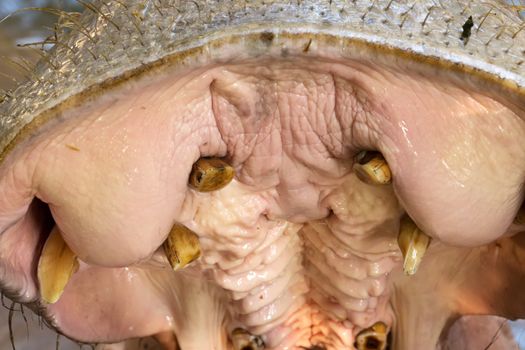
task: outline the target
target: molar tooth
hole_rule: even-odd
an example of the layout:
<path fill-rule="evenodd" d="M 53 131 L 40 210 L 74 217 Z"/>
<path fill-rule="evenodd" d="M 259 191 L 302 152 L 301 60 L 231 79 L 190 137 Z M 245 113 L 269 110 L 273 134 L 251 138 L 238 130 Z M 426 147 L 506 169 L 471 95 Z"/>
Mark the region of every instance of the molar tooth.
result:
<path fill-rule="evenodd" d="M 410 217 L 406 216 L 401 219 L 400 225 L 400 229 L 398 237 L 398 243 L 404 258 L 403 268 L 406 275 L 413 275 L 415 274 L 430 243 L 431 238 L 419 229 Z"/>
<path fill-rule="evenodd" d="M 201 158 L 196 162 L 194 164 L 189 179 L 189 184 L 199 192 L 208 192 L 220 190 L 231 182 L 235 174 L 235 169 L 224 161 L 218 158 Z"/>
<path fill-rule="evenodd" d="M 240 328 L 236 328 L 232 333 L 231 338 L 234 350 L 262 350 L 265 348 L 265 344 L 260 336 L 253 335 L 247 331 Z"/>
<path fill-rule="evenodd" d="M 387 335 L 388 331 L 387 327 L 384 323 L 379 321 L 370 327 L 363 330 L 356 336 L 355 347 L 359 350 L 384 350 L 387 345 Z"/>
<path fill-rule="evenodd" d="M 390 183 L 392 178 L 391 171 L 386 161 L 380 152 L 364 151 L 357 155 L 355 164 L 353 165 L 353 169 L 357 177 L 362 181 L 368 184 L 375 185 L 385 185 Z"/>
<path fill-rule="evenodd" d="M 46 302 L 52 304 L 58 301 L 71 277 L 78 269 L 79 265 L 77 257 L 71 250 L 63 239 L 60 231 L 56 225 L 51 232 L 44 245 L 38 265 L 37 271 L 37 275 L 40 287 L 41 297 Z"/>
<path fill-rule="evenodd" d="M 200 249 L 200 244 L 198 236 L 192 231 L 183 225 L 175 224 L 172 228 L 166 240 L 163 245 L 163 247 L 170 264 L 175 271 L 184 267 L 188 264 L 200 257 L 201 250 Z"/>

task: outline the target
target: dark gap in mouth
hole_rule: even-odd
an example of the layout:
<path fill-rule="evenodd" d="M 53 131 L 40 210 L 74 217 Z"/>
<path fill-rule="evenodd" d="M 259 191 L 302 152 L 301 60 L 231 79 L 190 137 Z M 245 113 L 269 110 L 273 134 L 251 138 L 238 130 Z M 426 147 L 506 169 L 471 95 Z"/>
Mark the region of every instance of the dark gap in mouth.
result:
<path fill-rule="evenodd" d="M 374 337 L 373 338 L 372 336 L 367 338 L 365 346 L 365 349 L 370 350 L 375 350 L 379 349 L 380 345 L 380 341 Z"/>
<path fill-rule="evenodd" d="M 524 225 L 525 223 L 525 200 L 521 205 L 519 209 L 515 218 L 514 223 L 518 225 Z"/>
<path fill-rule="evenodd" d="M 37 275 L 38 264 L 42 251 L 43 247 L 53 228 L 55 224 L 53 217 L 49 208 L 48 204 L 35 197 L 31 203 L 28 212 L 32 212 L 35 217 L 35 220 L 40 223 L 38 235 L 38 243 L 36 247 L 33 255 L 33 259 L 31 265 L 31 275 L 36 284 L 38 280 Z"/>
<path fill-rule="evenodd" d="M 327 349 L 323 346 L 318 345 L 314 345 L 307 350 L 325 350 Z"/>
<path fill-rule="evenodd" d="M 380 154 L 380 152 L 376 151 L 362 151 L 358 153 L 359 154 L 355 157 L 355 161 L 362 165 L 363 165 L 369 162 Z"/>

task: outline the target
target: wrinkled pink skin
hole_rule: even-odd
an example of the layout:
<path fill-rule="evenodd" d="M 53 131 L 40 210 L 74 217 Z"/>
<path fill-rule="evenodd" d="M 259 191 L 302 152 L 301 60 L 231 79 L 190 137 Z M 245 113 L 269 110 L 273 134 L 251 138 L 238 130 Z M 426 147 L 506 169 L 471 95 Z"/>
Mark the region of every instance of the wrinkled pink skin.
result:
<path fill-rule="evenodd" d="M 0 254 L 5 282 L 29 300 L 40 296 L 30 268 L 45 231 L 41 226 L 45 212 L 34 198 L 46 203 L 66 242 L 83 262 L 58 303 L 48 306 L 59 328 L 68 335 L 83 341 L 114 341 L 174 330 L 182 349 L 225 349 L 230 331 L 238 326 L 262 335 L 268 350 L 323 344 L 329 349 L 351 348 L 359 331 L 380 320 L 402 332 L 426 333 L 405 349 L 426 348 L 428 339 L 436 339 L 452 314 L 495 314 L 507 317 L 523 317 L 525 311 L 501 301 L 501 281 L 515 262 L 498 257 L 488 270 L 480 267 L 487 258 L 484 248 L 470 248 L 497 240 L 506 234 L 523 199 L 525 153 L 523 117 L 487 96 L 463 90 L 451 84 L 360 62 L 332 62 L 297 60 L 272 63 L 256 61 L 160 77 L 65 112 L 60 123 L 52 124 L 13 153 L 0 169 L 0 240 Z M 396 241 L 399 219 L 405 210 L 428 235 L 435 238 L 421 272 L 409 281 L 400 270 L 401 257 Z M 159 249 L 174 222 L 184 223 L 199 235 L 204 255 L 193 266 L 174 274 Z M 202 156 L 224 157 L 237 169 L 236 179 L 225 189 L 212 193 L 198 193 L 188 188 L 187 181 L 192 164 Z M 394 174 L 393 186 L 375 187 L 360 183 L 351 172 L 353 156 L 362 149 L 381 150 Z M 441 327 L 421 324 L 413 316 L 430 304 Z M 513 258 L 520 260 L 522 248 L 505 237 L 502 249 L 514 251 Z M 451 274 L 461 267 L 462 272 L 430 289 L 434 276 Z M 444 250 L 443 242 L 457 247 Z M 402 338 L 393 342 L 402 348 Z M 513 226 L 513 234 L 524 228 Z"/>

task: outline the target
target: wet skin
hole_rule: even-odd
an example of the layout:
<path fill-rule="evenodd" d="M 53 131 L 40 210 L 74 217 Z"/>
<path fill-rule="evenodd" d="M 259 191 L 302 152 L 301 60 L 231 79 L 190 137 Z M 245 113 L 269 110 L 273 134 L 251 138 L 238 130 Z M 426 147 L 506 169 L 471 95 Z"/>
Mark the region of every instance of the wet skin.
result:
<path fill-rule="evenodd" d="M 98 4 L 81 22 L 71 19 L 75 29 L 34 73 L 40 78 L 12 94 L 3 105 L 0 178 L 0 264 L 4 291 L 15 300 L 41 305 L 53 325 L 68 336 L 86 342 L 113 342 L 154 335 L 165 348 L 200 349 L 229 349 L 240 342 L 236 335 L 266 349 L 305 348 L 348 349 L 380 321 L 392 333 L 390 349 L 423 349 L 462 343 L 452 337 L 468 337 L 469 332 L 448 332 L 460 315 L 493 315 L 511 319 L 524 317 L 522 294 L 523 225 L 520 220 L 525 172 L 525 121 L 523 54 L 525 35 L 518 17 L 509 8 L 480 6 L 382 3 L 372 5 L 314 1 L 311 5 L 243 3 L 181 4 L 159 2 Z M 43 246 L 53 228 L 79 265 L 55 301 L 47 298 L 42 286 L 57 279 L 47 272 L 37 276 L 47 249 Z M 433 239 L 416 274 L 409 277 L 403 273 L 403 258 L 397 241 L 402 217 L 410 217 L 422 233 Z M 200 258 L 174 272 L 163 246 L 175 223 L 184 225 L 199 238 Z M 236 177 L 223 188 L 203 192 L 192 182 L 195 162 L 204 157 L 219 157 L 234 168 Z M 380 151 L 393 179 L 378 187 L 361 181 L 353 171 L 362 150 Z M 502 32 L 493 32 L 502 19 L 509 23 Z"/>

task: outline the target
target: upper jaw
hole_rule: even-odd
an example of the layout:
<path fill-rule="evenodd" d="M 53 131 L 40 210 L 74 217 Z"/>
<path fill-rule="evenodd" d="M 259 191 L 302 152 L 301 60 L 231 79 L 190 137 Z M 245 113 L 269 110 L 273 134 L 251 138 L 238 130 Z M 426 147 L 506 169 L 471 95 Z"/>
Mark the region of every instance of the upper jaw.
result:
<path fill-rule="evenodd" d="M 453 70 L 467 73 L 457 79 L 467 81 L 471 88 L 497 91 L 501 97 L 511 99 L 523 108 L 524 66 L 521 59 L 524 36 L 522 22 L 513 9 L 498 2 L 487 2 L 457 7 L 449 3 L 438 6 L 428 0 L 416 4 L 398 3 L 395 9 L 390 4 L 358 2 L 350 6 L 344 1 L 321 0 L 310 6 L 287 1 L 242 3 L 230 3 L 220 2 L 196 7 L 192 2 L 180 4 L 174 9 L 170 1 L 160 1 L 157 8 L 142 8 L 140 4 L 106 3 L 99 8 L 100 12 L 86 11 L 80 21 L 86 28 L 71 30 L 69 21 L 60 24 L 58 31 L 61 45 L 57 45 L 38 70 L 39 80 L 27 82 L 24 89 L 16 91 L 4 106 L 9 118 L 3 119 L 0 148 L 4 148 L 26 123 L 47 109 L 55 107 L 71 97 L 119 83 L 124 79 L 152 71 L 167 61 L 176 65 L 194 66 L 264 55 L 276 57 L 298 54 L 309 56 L 319 54 L 331 47 L 332 57 L 354 59 L 363 54 L 371 62 L 393 62 L 407 56 L 416 61 L 437 66 L 444 70 Z M 467 43 L 462 36 L 462 29 L 470 15 L 476 24 Z M 134 13 L 141 13 L 140 24 L 130 21 Z M 522 91 L 518 94 L 507 94 L 511 91 Z M 92 35 L 87 39 L 86 30 Z M 145 36 L 156 40 L 144 40 Z M 133 55 L 125 54 L 132 49 Z"/>

